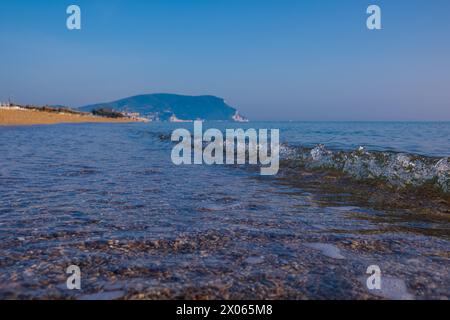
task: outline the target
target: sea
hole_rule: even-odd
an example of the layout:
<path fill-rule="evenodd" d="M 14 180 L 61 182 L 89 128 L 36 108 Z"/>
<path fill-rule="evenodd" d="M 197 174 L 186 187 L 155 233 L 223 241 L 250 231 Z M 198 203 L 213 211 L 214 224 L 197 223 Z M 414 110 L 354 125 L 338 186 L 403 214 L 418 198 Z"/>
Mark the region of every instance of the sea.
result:
<path fill-rule="evenodd" d="M 236 128 L 279 129 L 282 147 L 280 172 L 274 176 L 261 176 L 253 165 L 174 165 L 171 160 L 171 133 L 179 127 L 193 131 L 193 123 L 152 123 L 121 124 L 63 124 L 47 126 L 0 127 L 0 298 L 7 299 L 392 299 L 450 299 L 450 201 L 448 197 L 450 144 L 450 122 L 251 122 L 247 123 L 205 122 L 204 127 L 222 130 Z M 69 290 L 67 267 L 76 265 L 81 271 L 81 290 Z M 381 288 L 373 289 L 368 283 L 374 265 L 381 269 Z"/>

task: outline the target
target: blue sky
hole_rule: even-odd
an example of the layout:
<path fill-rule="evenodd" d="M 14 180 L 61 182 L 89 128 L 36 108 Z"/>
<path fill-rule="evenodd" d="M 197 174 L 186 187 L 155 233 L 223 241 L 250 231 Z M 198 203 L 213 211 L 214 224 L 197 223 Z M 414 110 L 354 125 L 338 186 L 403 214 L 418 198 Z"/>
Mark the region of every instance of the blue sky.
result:
<path fill-rule="evenodd" d="M 392 1 L 366 0 L 307 0 L 303 1 L 271 0 L 74 0 L 70 1 L 60 0 L 5 0 L 0 2 L 0 100 L 11 98 L 19 103 L 81 105 L 113 100 L 136 94 L 164 92 L 198 95 L 209 94 L 220 96 L 253 120 L 450 120 L 450 0 L 398 0 Z M 71 4 L 78 4 L 82 11 L 82 31 L 69 31 L 66 27 L 66 8 Z M 372 3 L 382 8 L 382 31 L 369 31 L 366 27 L 366 8 Z"/>

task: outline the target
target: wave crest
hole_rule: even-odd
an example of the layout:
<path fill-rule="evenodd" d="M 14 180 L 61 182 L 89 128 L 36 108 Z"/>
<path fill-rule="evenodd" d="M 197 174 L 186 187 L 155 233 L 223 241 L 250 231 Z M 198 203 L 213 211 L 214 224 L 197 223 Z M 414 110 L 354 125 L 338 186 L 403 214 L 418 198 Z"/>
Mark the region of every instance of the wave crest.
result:
<path fill-rule="evenodd" d="M 361 147 L 354 151 L 333 151 L 326 149 L 324 145 L 319 145 L 313 148 L 291 147 L 284 145 L 280 152 L 284 160 L 299 160 L 303 166 L 310 169 L 327 168 L 341 171 L 357 179 L 381 179 L 386 181 L 392 185 L 401 187 L 410 186 L 420 186 L 430 182 L 446 193 L 450 192 L 450 163 L 449 158 L 444 158 L 440 159 L 403 153 L 367 151 L 365 148 Z"/>

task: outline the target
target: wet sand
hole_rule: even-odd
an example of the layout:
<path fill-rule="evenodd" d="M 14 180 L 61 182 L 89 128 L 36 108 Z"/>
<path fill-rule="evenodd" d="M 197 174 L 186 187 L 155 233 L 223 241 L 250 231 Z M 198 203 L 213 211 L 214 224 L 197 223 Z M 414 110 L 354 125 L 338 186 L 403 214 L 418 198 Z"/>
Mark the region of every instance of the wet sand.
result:
<path fill-rule="evenodd" d="M 119 123 L 135 122 L 137 121 L 129 118 L 116 119 L 92 116 L 92 115 L 57 113 L 33 110 L 15 109 L 0 109 L 0 126 L 32 125 L 42 125 L 64 123 Z"/>

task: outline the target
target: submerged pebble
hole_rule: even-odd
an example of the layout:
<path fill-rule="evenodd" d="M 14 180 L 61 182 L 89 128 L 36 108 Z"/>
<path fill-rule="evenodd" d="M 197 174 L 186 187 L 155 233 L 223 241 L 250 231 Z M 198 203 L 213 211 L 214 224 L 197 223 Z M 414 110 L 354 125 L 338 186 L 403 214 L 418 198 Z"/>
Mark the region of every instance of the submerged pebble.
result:
<path fill-rule="evenodd" d="M 256 256 L 253 256 L 246 258 L 244 262 L 248 264 L 259 264 L 264 262 L 264 257 Z"/>
<path fill-rule="evenodd" d="M 405 281 L 401 279 L 393 277 L 381 277 L 381 289 L 377 289 L 369 290 L 370 293 L 374 295 L 385 299 L 398 300 L 414 300 L 414 296 L 408 292 L 408 290 Z M 366 278 L 360 278 L 365 283 L 366 283 Z"/>
<path fill-rule="evenodd" d="M 122 298 L 125 294 L 125 292 L 121 291 L 110 291 L 108 292 L 100 292 L 92 294 L 84 295 L 79 298 L 79 300 L 116 300 Z"/>
<path fill-rule="evenodd" d="M 316 250 L 320 251 L 322 254 L 328 257 L 335 259 L 345 259 L 345 257 L 340 253 L 340 249 L 333 245 L 324 243 L 309 243 L 304 245 L 307 247 Z"/>

